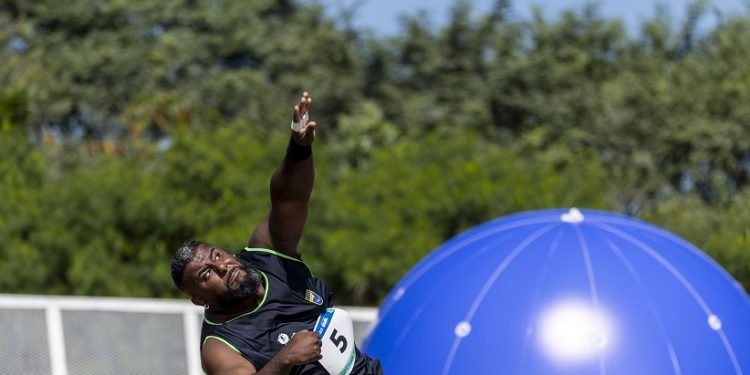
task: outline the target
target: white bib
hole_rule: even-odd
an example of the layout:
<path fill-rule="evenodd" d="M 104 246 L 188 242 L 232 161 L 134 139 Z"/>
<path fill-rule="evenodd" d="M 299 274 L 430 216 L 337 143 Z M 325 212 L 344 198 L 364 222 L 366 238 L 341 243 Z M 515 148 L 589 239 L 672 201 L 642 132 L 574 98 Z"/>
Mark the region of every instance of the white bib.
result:
<path fill-rule="evenodd" d="M 314 331 L 321 336 L 322 344 L 321 352 L 322 358 L 318 362 L 332 375 L 346 375 L 350 374 L 354 364 L 356 354 L 354 349 L 355 345 L 353 333 L 353 324 L 349 315 L 345 310 L 334 308 L 328 308 L 327 311 L 320 315 L 316 323 Z"/>

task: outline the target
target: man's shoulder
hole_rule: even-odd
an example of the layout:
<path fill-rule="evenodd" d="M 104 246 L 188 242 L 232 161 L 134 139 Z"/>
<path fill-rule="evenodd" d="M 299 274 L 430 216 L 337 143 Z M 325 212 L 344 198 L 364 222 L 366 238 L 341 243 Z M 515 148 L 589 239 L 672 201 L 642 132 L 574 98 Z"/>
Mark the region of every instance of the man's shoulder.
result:
<path fill-rule="evenodd" d="M 244 260 L 249 262 L 262 271 L 273 273 L 278 273 L 285 274 L 302 272 L 306 274 L 312 274 L 306 263 L 300 259 L 271 249 L 263 248 L 253 248 L 247 247 L 236 255 Z"/>
<path fill-rule="evenodd" d="M 304 264 L 303 260 L 299 257 L 295 257 L 272 249 L 266 248 L 246 247 L 236 255 L 238 256 L 247 257 L 255 257 L 277 259 L 279 260 L 300 263 Z"/>

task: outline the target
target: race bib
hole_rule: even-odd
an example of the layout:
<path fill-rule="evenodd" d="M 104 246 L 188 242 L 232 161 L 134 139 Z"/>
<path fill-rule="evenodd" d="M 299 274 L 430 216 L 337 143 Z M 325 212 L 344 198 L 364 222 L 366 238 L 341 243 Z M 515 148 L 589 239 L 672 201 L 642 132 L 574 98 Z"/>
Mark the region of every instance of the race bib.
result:
<path fill-rule="evenodd" d="M 327 311 L 320 315 L 316 323 L 314 331 L 321 336 L 322 344 L 321 352 L 322 358 L 318 361 L 331 375 L 346 375 L 350 374 L 354 364 L 356 354 L 354 349 L 355 345 L 353 333 L 353 323 L 348 313 L 344 310 L 333 308 L 328 308 Z"/>

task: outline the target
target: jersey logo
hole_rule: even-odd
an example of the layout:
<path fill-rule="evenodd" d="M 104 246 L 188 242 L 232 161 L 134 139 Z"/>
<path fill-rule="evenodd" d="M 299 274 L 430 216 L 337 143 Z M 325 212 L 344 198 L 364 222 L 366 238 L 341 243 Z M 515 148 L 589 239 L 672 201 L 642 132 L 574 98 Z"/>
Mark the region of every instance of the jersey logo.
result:
<path fill-rule="evenodd" d="M 278 342 L 283 345 L 287 345 L 290 339 L 289 336 L 284 333 L 280 333 L 278 337 Z"/>
<path fill-rule="evenodd" d="M 323 303 L 323 299 L 318 295 L 309 289 L 307 289 L 305 295 L 305 299 L 309 302 L 313 303 L 317 305 L 322 305 Z"/>

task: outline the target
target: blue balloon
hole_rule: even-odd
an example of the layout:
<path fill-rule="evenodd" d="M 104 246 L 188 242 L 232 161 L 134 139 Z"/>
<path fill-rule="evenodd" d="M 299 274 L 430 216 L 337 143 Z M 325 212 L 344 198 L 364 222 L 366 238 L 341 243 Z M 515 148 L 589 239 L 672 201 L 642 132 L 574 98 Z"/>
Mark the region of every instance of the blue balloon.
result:
<path fill-rule="evenodd" d="M 386 374 L 618 374 L 634 375 L 689 374 L 750 374 L 750 300 L 740 284 L 716 263 L 690 243 L 656 226 L 622 215 L 597 211 L 555 209 L 516 214 L 483 224 L 451 239 L 422 260 L 395 286 L 381 306 L 378 321 L 364 345 L 365 352 L 380 359 Z"/>

